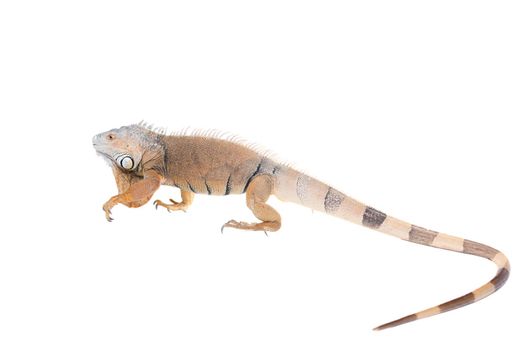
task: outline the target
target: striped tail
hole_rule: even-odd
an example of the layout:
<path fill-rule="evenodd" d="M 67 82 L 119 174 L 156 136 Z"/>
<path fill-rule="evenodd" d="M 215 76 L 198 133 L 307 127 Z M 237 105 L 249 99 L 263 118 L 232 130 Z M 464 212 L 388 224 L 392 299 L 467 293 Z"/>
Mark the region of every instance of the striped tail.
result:
<path fill-rule="evenodd" d="M 471 304 L 488 296 L 503 286 L 509 277 L 510 267 L 508 259 L 502 252 L 483 244 L 419 227 L 389 216 L 375 209 L 353 199 L 325 184 L 313 178 L 289 168 L 276 178 L 274 193 L 281 200 L 294 202 L 315 210 L 323 211 L 329 214 L 405 240 L 410 242 L 482 257 L 490 260 L 496 264 L 498 270 L 494 278 L 474 291 L 442 304 L 404 317 L 377 327 L 373 330 L 381 330 L 442 313 Z"/>
<path fill-rule="evenodd" d="M 374 328 L 374 330 L 382 330 L 456 309 L 467 305 L 473 303 L 486 297 L 493 293 L 503 286 L 509 277 L 510 269 L 510 265 L 507 258 L 504 254 L 493 248 L 480 243 L 455 237 L 432 231 L 412 225 L 409 235 L 408 241 L 439 248 L 446 249 L 487 258 L 495 263 L 498 268 L 496 275 L 487 283 L 473 291 L 462 296 L 441 304 L 387 323 Z"/>

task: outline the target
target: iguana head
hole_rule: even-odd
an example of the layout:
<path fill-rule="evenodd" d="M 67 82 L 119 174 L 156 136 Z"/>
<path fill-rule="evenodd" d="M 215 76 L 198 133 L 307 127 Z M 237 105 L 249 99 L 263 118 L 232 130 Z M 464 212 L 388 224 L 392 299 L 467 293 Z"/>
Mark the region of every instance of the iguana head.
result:
<path fill-rule="evenodd" d="M 111 166 L 116 166 L 126 171 L 135 171 L 143 166 L 144 163 L 159 159 L 163 150 L 158 141 L 159 135 L 139 125 L 133 125 L 125 126 L 98 134 L 94 136 L 92 142 L 97 153 L 105 158 Z"/>

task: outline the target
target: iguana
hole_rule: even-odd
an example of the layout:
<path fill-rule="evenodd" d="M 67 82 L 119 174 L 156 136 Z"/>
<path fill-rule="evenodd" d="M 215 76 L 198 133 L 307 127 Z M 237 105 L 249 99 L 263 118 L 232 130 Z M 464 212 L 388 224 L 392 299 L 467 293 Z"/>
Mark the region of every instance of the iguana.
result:
<path fill-rule="evenodd" d="M 163 207 L 169 210 L 185 210 L 192 204 L 195 194 L 222 195 L 245 194 L 246 204 L 260 222 L 249 223 L 232 220 L 225 223 L 222 228 L 226 227 L 247 230 L 270 232 L 277 231 L 281 226 L 281 218 L 278 212 L 266 203 L 271 194 L 283 201 L 290 201 L 411 242 L 473 255 L 489 259 L 496 264 L 498 270 L 494 278 L 474 291 L 447 302 L 379 326 L 374 330 L 380 330 L 445 312 L 473 303 L 493 293 L 501 287 L 509 277 L 510 265 L 508 259 L 502 252 L 483 244 L 416 226 L 387 215 L 350 197 L 330 186 L 291 167 L 275 160 L 266 153 L 235 138 L 222 136 L 217 132 L 202 132 L 167 134 L 141 122 L 98 134 L 93 139 L 93 145 L 97 153 L 107 159 L 113 171 L 119 194 L 111 197 L 103 206 L 106 219 L 112 222 L 111 209 L 119 203 L 134 208 L 146 204 L 162 184 L 180 188 L 182 201 L 178 202 L 171 199 L 169 204 L 155 199 L 154 207 Z"/>

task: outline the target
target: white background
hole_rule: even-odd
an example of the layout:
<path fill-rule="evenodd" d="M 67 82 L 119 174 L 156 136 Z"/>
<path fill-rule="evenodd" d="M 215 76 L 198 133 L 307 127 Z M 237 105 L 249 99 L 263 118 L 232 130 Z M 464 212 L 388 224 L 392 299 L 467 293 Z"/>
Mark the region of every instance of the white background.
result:
<path fill-rule="evenodd" d="M 106 1 L 4 1 L 0 6 L 0 97 L 1 135 L 0 349 L 271 349 L 488 348 L 515 349 L 523 345 L 524 248 L 523 201 L 525 190 L 523 120 L 525 113 L 525 12 L 521 1 L 235 1 L 122 2 Z M 371 332 L 372 327 L 471 291 L 491 278 L 495 270 L 491 263 L 478 258 L 410 244 L 295 205 L 270 200 L 284 217 L 282 229 L 266 238 L 263 234 L 218 230 L 227 219 L 252 219 L 242 196 L 216 197 L 198 196 L 188 213 L 156 211 L 150 203 L 139 209 L 114 208 L 114 223 L 106 223 L 100 206 L 117 191 L 110 170 L 91 148 L 93 134 L 143 119 L 174 131 L 187 126 L 227 130 L 276 151 L 281 157 L 352 196 L 390 214 L 419 225 L 492 245 L 508 254 L 514 269 L 507 285 L 493 296 L 469 307 L 387 331 Z M 179 198 L 176 188 L 162 188 L 154 198 Z"/>

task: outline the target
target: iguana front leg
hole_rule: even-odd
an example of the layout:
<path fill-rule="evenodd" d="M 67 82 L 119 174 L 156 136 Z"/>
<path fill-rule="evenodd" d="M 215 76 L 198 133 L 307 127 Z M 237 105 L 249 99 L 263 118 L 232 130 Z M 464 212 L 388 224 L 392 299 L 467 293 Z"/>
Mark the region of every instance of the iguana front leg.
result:
<path fill-rule="evenodd" d="M 120 203 L 130 207 L 138 207 L 146 203 L 160 186 L 162 180 L 161 176 L 153 172 L 151 172 L 147 174 L 146 173 L 143 179 L 138 180 L 135 177 L 130 183 L 125 191 L 112 197 L 102 206 L 107 220 L 111 222 L 113 219 L 111 216 L 111 209 L 116 205 Z M 116 175 L 117 184 L 120 190 L 124 189 L 119 182 L 122 178 L 119 179 Z"/>
<path fill-rule="evenodd" d="M 251 223 L 241 222 L 234 220 L 230 220 L 221 227 L 221 233 L 225 227 L 228 227 L 245 230 L 260 231 L 277 231 L 281 226 L 281 218 L 278 212 L 268 204 L 266 202 L 273 191 L 273 178 L 269 175 L 258 175 L 249 184 L 246 191 L 246 204 L 256 217 L 262 221 L 258 223 Z"/>
<path fill-rule="evenodd" d="M 116 166 L 114 166 L 113 171 L 118 190 L 119 194 L 125 193 L 129 189 L 131 185 L 140 181 L 144 178 L 132 173 L 123 171 L 123 170 Z M 149 201 L 150 197 L 148 197 L 141 200 L 135 202 L 121 203 L 131 208 L 135 208 L 139 207 L 143 205 Z"/>
<path fill-rule="evenodd" d="M 173 204 L 166 204 L 159 200 L 156 200 L 152 203 L 154 204 L 156 209 L 160 206 L 161 206 L 165 208 L 169 211 L 174 210 L 179 210 L 186 211 L 187 208 L 192 204 L 194 197 L 194 193 L 190 191 L 181 190 L 181 196 L 182 200 L 181 202 L 177 202 L 172 199 L 168 200 Z"/>

